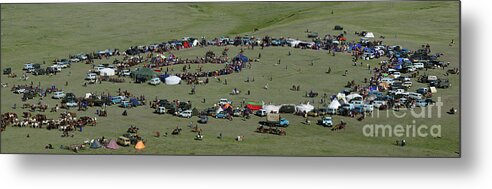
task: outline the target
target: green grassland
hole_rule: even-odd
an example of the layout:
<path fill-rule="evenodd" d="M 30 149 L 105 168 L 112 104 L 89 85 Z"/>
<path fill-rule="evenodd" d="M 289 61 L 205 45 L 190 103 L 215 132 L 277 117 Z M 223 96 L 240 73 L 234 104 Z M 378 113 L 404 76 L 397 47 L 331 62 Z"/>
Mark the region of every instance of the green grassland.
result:
<path fill-rule="evenodd" d="M 402 45 L 410 49 L 416 49 L 429 42 L 433 51 L 445 53 L 441 60 L 451 63 L 451 67 L 459 67 L 459 2 L 329 2 L 283 3 L 139 3 L 123 4 L 1 4 L 1 68 L 12 67 L 13 71 L 20 74 L 23 64 L 30 62 L 36 63 L 49 62 L 56 58 L 64 58 L 71 54 L 114 48 L 125 49 L 130 46 L 150 44 L 190 36 L 211 38 L 225 35 L 282 36 L 307 40 L 306 29 L 325 34 L 334 34 L 333 26 L 339 24 L 344 26 L 349 40 L 358 40 L 353 31 L 370 30 L 377 36 L 386 35 L 385 43 Z M 49 143 L 55 146 L 76 144 L 88 139 L 99 137 L 115 138 L 123 134 L 130 125 L 137 125 L 146 140 L 146 149 L 139 151 L 129 147 L 116 150 L 102 149 L 89 149 L 79 152 L 85 154 L 155 154 L 190 155 L 278 155 L 301 156 L 400 156 L 423 157 L 458 157 L 460 150 L 460 127 L 458 115 L 449 115 L 444 112 L 452 107 L 459 107 L 459 75 L 449 75 L 452 88 L 439 90 L 434 99 L 439 96 L 444 104 L 440 119 L 434 110 L 432 118 L 418 119 L 408 116 L 401 118 L 380 116 L 358 121 L 352 118 L 333 116 L 335 122 L 343 120 L 349 124 L 346 130 L 337 132 L 313 124 L 309 126 L 301 124 L 303 118 L 299 116 L 283 115 L 292 123 L 287 129 L 287 137 L 255 133 L 258 121 L 264 119 L 255 116 L 245 121 L 237 118 L 232 121 L 211 119 L 208 124 L 199 126 L 204 130 L 205 140 L 199 141 L 193 140 L 194 135 L 186 125 L 198 118 L 184 119 L 166 115 L 157 115 L 147 106 L 129 109 L 127 117 L 121 116 L 123 109 L 115 106 L 108 107 L 108 117 L 99 117 L 97 127 L 87 126 L 83 132 L 75 132 L 74 138 L 62 138 L 59 131 L 40 129 L 8 127 L 6 131 L 1 133 L 1 153 L 74 153 L 63 149 L 45 150 L 44 146 Z M 330 55 L 323 51 L 302 50 L 285 47 L 245 49 L 244 54 L 249 57 L 255 57 L 262 53 L 261 63 L 253 63 L 252 69 L 245 69 L 241 72 L 221 77 L 228 80 L 228 86 L 213 79 L 208 85 L 198 86 L 196 95 L 188 95 L 191 87 L 187 85 L 172 86 L 125 83 L 104 83 L 82 87 L 83 79 L 90 66 L 82 63 L 77 63 L 53 77 L 43 76 L 30 76 L 30 80 L 22 81 L 1 75 L 2 83 L 14 84 L 39 83 L 44 87 L 55 85 L 80 96 L 88 92 L 109 92 L 114 94 L 119 88 L 128 90 L 137 95 L 144 95 L 149 99 L 159 98 L 189 100 L 199 109 L 209 107 L 221 97 L 228 97 L 237 104 L 243 99 L 278 104 L 298 103 L 313 99 L 303 97 L 306 91 L 311 90 L 330 95 L 338 93 L 348 81 L 353 80 L 360 84 L 370 74 L 365 65 L 377 66 L 378 60 L 364 61 L 364 66 L 352 66 L 349 54 Z M 362 127 L 367 124 L 412 124 L 413 119 L 418 124 L 442 126 L 442 138 L 422 137 L 406 137 L 408 145 L 402 148 L 393 144 L 397 137 L 365 137 L 362 133 Z M 22 104 L 20 96 L 12 93 L 9 88 L 1 88 L 1 113 L 10 112 L 22 113 L 22 109 L 12 110 L 13 103 Z M 219 53 L 224 49 L 217 47 L 199 47 L 172 52 L 180 58 L 202 56 L 209 50 Z M 181 135 L 156 138 L 152 136 L 153 131 L 169 132 L 178 125 L 184 129 Z M 96 107 L 77 114 L 95 116 Z M 444 70 L 427 70 L 428 74 L 443 76 Z M 228 95 L 234 87 L 242 91 L 241 95 L 234 96 Z M 229 56 L 239 53 L 240 47 L 230 47 Z M 293 84 L 301 86 L 301 91 L 297 92 L 288 90 Z M 234 136 L 245 135 L 246 141 L 234 142 Z M 205 65 L 205 70 L 216 70 L 221 65 Z M 451 38 L 458 42 L 454 47 L 447 46 Z M 95 64 L 112 62 L 113 58 L 107 60 L 98 60 Z M 58 102 L 50 99 L 43 100 L 52 106 Z M 247 76 L 255 78 L 255 82 L 245 83 Z M 46 112 L 48 118 L 56 118 L 58 114 Z M 413 90 L 424 85 L 414 81 Z M 217 133 L 223 133 L 224 139 L 216 139 Z M 262 88 L 267 83 L 271 86 L 267 91 Z M 40 99 L 36 98 L 28 101 L 35 104 Z M 319 106 L 319 98 L 315 98 L 315 107 Z M 325 74 L 329 67 L 333 70 L 331 74 Z M 348 76 L 342 76 L 345 70 L 349 71 Z M 251 95 L 244 95 L 247 90 L 251 90 Z M 181 70 L 181 66 L 176 66 L 175 71 Z M 281 65 L 275 65 L 280 58 Z M 191 65 L 193 71 L 198 65 Z M 260 30 L 253 33 L 254 27 Z M 63 86 L 68 80 L 69 86 Z M 206 103 L 200 102 L 206 97 Z M 287 56 L 289 50 L 292 56 Z"/>

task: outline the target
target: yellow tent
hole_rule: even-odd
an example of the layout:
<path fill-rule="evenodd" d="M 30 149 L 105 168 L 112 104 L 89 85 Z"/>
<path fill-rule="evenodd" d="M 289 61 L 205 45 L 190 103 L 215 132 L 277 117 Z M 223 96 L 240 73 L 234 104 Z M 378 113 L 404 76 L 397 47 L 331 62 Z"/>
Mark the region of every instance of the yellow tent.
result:
<path fill-rule="evenodd" d="M 142 141 L 138 141 L 136 145 L 135 144 L 135 149 L 139 150 L 143 150 L 145 147 L 144 143 Z"/>

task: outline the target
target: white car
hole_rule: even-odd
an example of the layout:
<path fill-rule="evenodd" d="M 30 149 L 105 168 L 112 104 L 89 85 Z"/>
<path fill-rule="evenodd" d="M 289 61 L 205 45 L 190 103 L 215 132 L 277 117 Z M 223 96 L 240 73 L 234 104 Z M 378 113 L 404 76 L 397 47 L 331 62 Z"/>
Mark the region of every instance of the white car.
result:
<path fill-rule="evenodd" d="M 408 88 L 412 87 L 413 83 L 411 81 L 407 81 L 402 84 L 402 85 Z"/>
<path fill-rule="evenodd" d="M 416 71 L 416 70 L 415 66 L 411 65 L 409 66 L 407 66 L 407 70 L 410 72 L 412 72 Z"/>
<path fill-rule="evenodd" d="M 25 90 L 27 89 L 21 88 L 16 90 L 15 89 L 14 93 L 21 94 L 27 91 Z"/>
<path fill-rule="evenodd" d="M 412 99 L 418 100 L 422 99 L 422 94 L 417 93 L 413 92 L 409 92 L 411 93 L 408 93 L 408 97 Z"/>
<path fill-rule="evenodd" d="M 393 74 L 392 74 L 395 79 L 399 78 L 401 75 L 401 73 L 399 72 L 393 72 Z"/>
<path fill-rule="evenodd" d="M 97 74 L 95 73 L 88 73 L 86 77 L 84 78 L 87 80 L 95 80 L 97 76 Z"/>
<path fill-rule="evenodd" d="M 389 84 L 393 84 L 394 82 L 395 81 L 391 78 L 383 78 L 382 77 L 381 82 Z"/>
<path fill-rule="evenodd" d="M 421 69 L 425 68 L 424 63 L 418 62 L 419 63 L 414 63 L 413 66 L 417 69 Z"/>
<path fill-rule="evenodd" d="M 405 94 L 405 90 L 403 89 L 398 89 L 390 91 L 389 90 L 389 94 L 396 95 L 401 95 L 399 94 L 404 95 Z"/>
<path fill-rule="evenodd" d="M 57 65 L 51 65 L 53 66 L 49 66 L 56 72 L 61 72 L 62 68 L 61 66 Z"/>
<path fill-rule="evenodd" d="M 179 117 L 187 118 L 191 118 L 192 116 L 192 111 L 190 110 L 186 110 L 184 111 L 183 111 L 179 113 Z"/>
<path fill-rule="evenodd" d="M 66 105 L 69 107 L 74 107 L 78 106 L 78 103 L 75 101 L 68 101 L 70 102 L 66 102 Z"/>
<path fill-rule="evenodd" d="M 81 60 L 80 59 L 75 57 L 76 58 L 72 58 L 68 60 L 73 63 L 80 62 Z"/>
<path fill-rule="evenodd" d="M 131 75 L 131 71 L 129 70 L 122 70 L 120 73 L 120 75 L 125 76 L 130 76 Z"/>
<path fill-rule="evenodd" d="M 374 105 L 372 106 L 379 109 L 381 106 L 386 105 L 386 101 L 376 100 L 377 101 L 373 101 L 372 105 Z"/>
<path fill-rule="evenodd" d="M 24 66 L 23 70 L 27 70 L 32 69 L 34 68 L 33 64 L 24 64 Z"/>
<path fill-rule="evenodd" d="M 60 99 L 65 97 L 66 96 L 64 92 L 62 91 L 56 91 L 58 92 L 54 92 L 54 94 L 52 98 L 56 99 Z"/>
<path fill-rule="evenodd" d="M 223 98 L 219 100 L 219 105 L 221 105 L 221 106 L 226 104 L 230 104 L 233 102 L 225 98 Z"/>
<path fill-rule="evenodd" d="M 158 78 L 152 78 L 149 82 L 149 84 L 156 86 L 157 85 L 161 83 L 161 80 Z"/>

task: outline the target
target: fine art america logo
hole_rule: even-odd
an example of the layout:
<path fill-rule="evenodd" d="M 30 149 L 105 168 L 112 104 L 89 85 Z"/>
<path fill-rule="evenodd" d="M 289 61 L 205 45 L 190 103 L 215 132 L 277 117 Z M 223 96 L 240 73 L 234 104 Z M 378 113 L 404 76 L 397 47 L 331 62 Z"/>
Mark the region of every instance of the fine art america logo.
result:
<path fill-rule="evenodd" d="M 413 108 L 408 111 L 401 111 L 391 110 L 385 111 L 386 113 L 380 114 L 379 110 L 376 110 L 372 115 L 372 117 L 380 118 L 380 116 L 386 116 L 387 119 L 393 116 L 399 119 L 401 119 L 411 115 L 414 119 L 410 124 L 398 124 L 394 125 L 386 124 L 367 124 L 363 126 L 362 131 L 363 135 L 367 137 L 430 137 L 441 137 L 441 124 L 435 125 L 416 124 L 416 119 L 428 119 L 441 118 L 441 109 L 443 105 L 439 96 L 435 104 L 429 104 L 427 107 Z M 434 112 L 436 117 L 432 117 Z"/>

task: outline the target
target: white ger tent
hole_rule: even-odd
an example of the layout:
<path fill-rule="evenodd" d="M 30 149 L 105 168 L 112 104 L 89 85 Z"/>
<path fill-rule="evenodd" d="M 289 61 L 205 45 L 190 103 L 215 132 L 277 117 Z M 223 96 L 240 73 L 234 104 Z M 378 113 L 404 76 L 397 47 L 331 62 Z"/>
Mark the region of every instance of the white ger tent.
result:
<path fill-rule="evenodd" d="M 181 79 L 180 77 L 174 76 L 170 76 L 166 78 L 165 77 L 165 81 L 166 85 L 176 85 L 180 83 Z"/>
<path fill-rule="evenodd" d="M 271 112 L 275 113 L 279 113 L 280 107 L 282 106 L 270 105 L 264 105 L 262 109 L 264 109 L 267 113 L 271 113 Z"/>
<path fill-rule="evenodd" d="M 313 110 L 314 110 L 314 106 L 310 105 L 309 103 L 305 104 L 301 104 L 296 106 L 297 112 L 309 112 Z"/>
<path fill-rule="evenodd" d="M 352 101 L 350 100 L 354 99 L 362 100 L 364 98 L 360 95 L 355 93 L 353 93 L 346 96 L 347 101 Z"/>
<path fill-rule="evenodd" d="M 363 37 L 370 38 L 374 38 L 374 34 L 371 32 L 370 32 L 366 33 L 367 34 Z"/>
<path fill-rule="evenodd" d="M 115 74 L 115 70 L 110 68 L 103 68 L 105 69 L 101 69 L 100 72 L 100 76 L 114 76 Z"/>
<path fill-rule="evenodd" d="M 341 105 L 337 99 L 336 98 L 328 105 L 327 110 L 327 112 L 331 114 L 336 114 L 336 113 L 338 109 Z"/>

